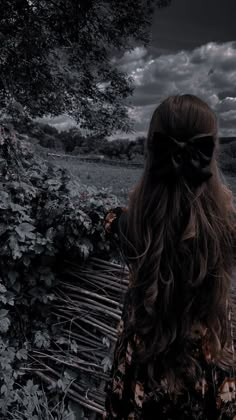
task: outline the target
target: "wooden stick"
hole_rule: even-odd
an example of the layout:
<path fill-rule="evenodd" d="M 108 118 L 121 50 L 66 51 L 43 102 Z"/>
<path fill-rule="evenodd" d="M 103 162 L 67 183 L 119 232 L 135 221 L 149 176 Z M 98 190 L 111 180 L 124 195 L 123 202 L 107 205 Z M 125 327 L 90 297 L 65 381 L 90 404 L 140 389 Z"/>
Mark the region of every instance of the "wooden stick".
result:
<path fill-rule="evenodd" d="M 85 407 L 91 409 L 89 410 L 95 411 L 99 414 L 102 414 L 103 412 L 103 407 L 95 402 L 95 401 L 87 399 L 87 403 L 86 400 L 86 399 L 81 396 L 76 392 L 69 388 L 67 392 L 71 399 L 72 399 L 80 404 Z M 39 371 L 35 371 L 36 375 L 40 377 L 43 381 L 49 384 L 54 387 L 56 387 L 56 381 L 55 381 L 46 375 Z"/>

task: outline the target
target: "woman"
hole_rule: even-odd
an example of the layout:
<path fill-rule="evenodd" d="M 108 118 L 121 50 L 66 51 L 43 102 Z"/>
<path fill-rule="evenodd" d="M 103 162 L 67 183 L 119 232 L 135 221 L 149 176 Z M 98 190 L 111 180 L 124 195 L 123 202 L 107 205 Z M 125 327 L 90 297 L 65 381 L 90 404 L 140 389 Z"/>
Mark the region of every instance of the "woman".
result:
<path fill-rule="evenodd" d="M 236 405 L 235 346 L 233 329 L 235 318 L 233 277 L 236 265 L 235 253 L 236 237 L 235 210 L 232 193 L 222 181 L 216 159 L 219 148 L 216 116 L 205 102 L 192 95 L 168 97 L 153 113 L 145 146 L 145 165 L 143 174 L 138 184 L 130 194 L 128 208 L 112 208 L 105 216 L 105 227 L 107 234 L 117 237 L 130 271 L 130 284 L 127 292 L 121 321 L 119 326 L 110 381 L 107 383 L 104 419 L 150 420 L 155 419 L 202 419 L 236 419 Z"/>

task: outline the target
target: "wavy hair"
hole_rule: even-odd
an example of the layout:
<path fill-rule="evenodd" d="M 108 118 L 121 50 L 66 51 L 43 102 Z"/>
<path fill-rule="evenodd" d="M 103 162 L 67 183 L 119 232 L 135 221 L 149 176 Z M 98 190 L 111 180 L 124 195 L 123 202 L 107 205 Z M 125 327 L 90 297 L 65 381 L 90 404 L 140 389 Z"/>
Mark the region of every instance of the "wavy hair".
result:
<path fill-rule="evenodd" d="M 175 389 L 184 385 L 179 378 L 197 376 L 200 371 L 196 358 L 189 352 L 190 344 L 189 340 L 191 328 L 196 322 L 203 328 L 207 328 L 210 348 L 213 359 L 226 366 L 231 362 L 223 353 L 229 344 L 230 336 L 227 305 L 233 306 L 231 289 L 236 260 L 235 255 L 236 234 L 235 211 L 232 192 L 224 182 L 217 161 L 219 147 L 217 118 L 208 105 L 196 96 L 190 95 L 170 96 L 157 107 L 153 114 L 145 144 L 145 165 L 141 179 L 129 195 L 127 218 L 128 229 L 126 239 L 129 244 L 128 255 L 132 279 L 129 291 L 131 303 L 126 332 L 126 338 L 135 334 L 141 338 L 142 344 L 136 354 L 137 360 L 141 364 L 145 363 L 148 367 L 149 382 L 153 387 L 157 373 L 166 375 L 170 388 Z M 212 133 L 215 145 L 211 164 L 212 177 L 198 187 L 194 187 L 182 176 L 176 177 L 172 183 L 165 183 L 153 178 L 150 168 L 153 163 L 152 151 L 149 146 L 154 132 L 161 132 L 187 142 L 189 138 L 202 133 Z"/>

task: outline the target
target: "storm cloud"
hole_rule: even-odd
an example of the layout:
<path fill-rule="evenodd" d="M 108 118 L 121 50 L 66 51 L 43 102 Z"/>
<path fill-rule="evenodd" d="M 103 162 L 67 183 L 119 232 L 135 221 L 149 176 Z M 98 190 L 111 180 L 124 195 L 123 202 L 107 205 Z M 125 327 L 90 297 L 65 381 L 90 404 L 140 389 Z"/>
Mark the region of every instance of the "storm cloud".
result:
<path fill-rule="evenodd" d="M 125 54 L 120 60 L 116 60 L 116 65 L 122 70 L 126 72 L 134 78 L 135 90 L 131 102 L 130 116 L 135 119 L 135 135 L 146 134 L 152 113 L 158 104 L 169 95 L 188 93 L 196 95 L 206 101 L 214 110 L 218 116 L 219 122 L 220 134 L 229 136 L 236 135 L 236 41 L 221 43 L 211 42 L 191 50 L 182 50 L 175 53 L 165 54 L 161 54 L 156 57 L 146 49 L 137 47 L 133 52 Z"/>

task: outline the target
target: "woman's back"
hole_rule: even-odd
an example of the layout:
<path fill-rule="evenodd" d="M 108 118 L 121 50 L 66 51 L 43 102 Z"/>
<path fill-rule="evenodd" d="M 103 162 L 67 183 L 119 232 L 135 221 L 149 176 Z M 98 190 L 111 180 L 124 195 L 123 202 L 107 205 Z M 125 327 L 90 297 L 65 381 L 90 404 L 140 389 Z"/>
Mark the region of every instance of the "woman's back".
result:
<path fill-rule="evenodd" d="M 106 217 L 106 231 L 117 231 L 122 251 L 130 268 L 130 286 L 127 294 L 115 352 L 111 380 L 107 385 L 106 418 L 129 419 L 231 419 L 236 418 L 235 367 L 232 318 L 236 315 L 231 291 L 235 264 L 235 209 L 233 205 L 232 194 L 222 183 L 216 160 L 218 144 L 216 119 L 209 107 L 198 98 L 188 95 L 169 98 L 160 105 L 153 114 L 146 143 L 146 161 L 143 175 L 139 183 L 131 193 L 129 205 L 126 211 L 110 211 Z"/>

